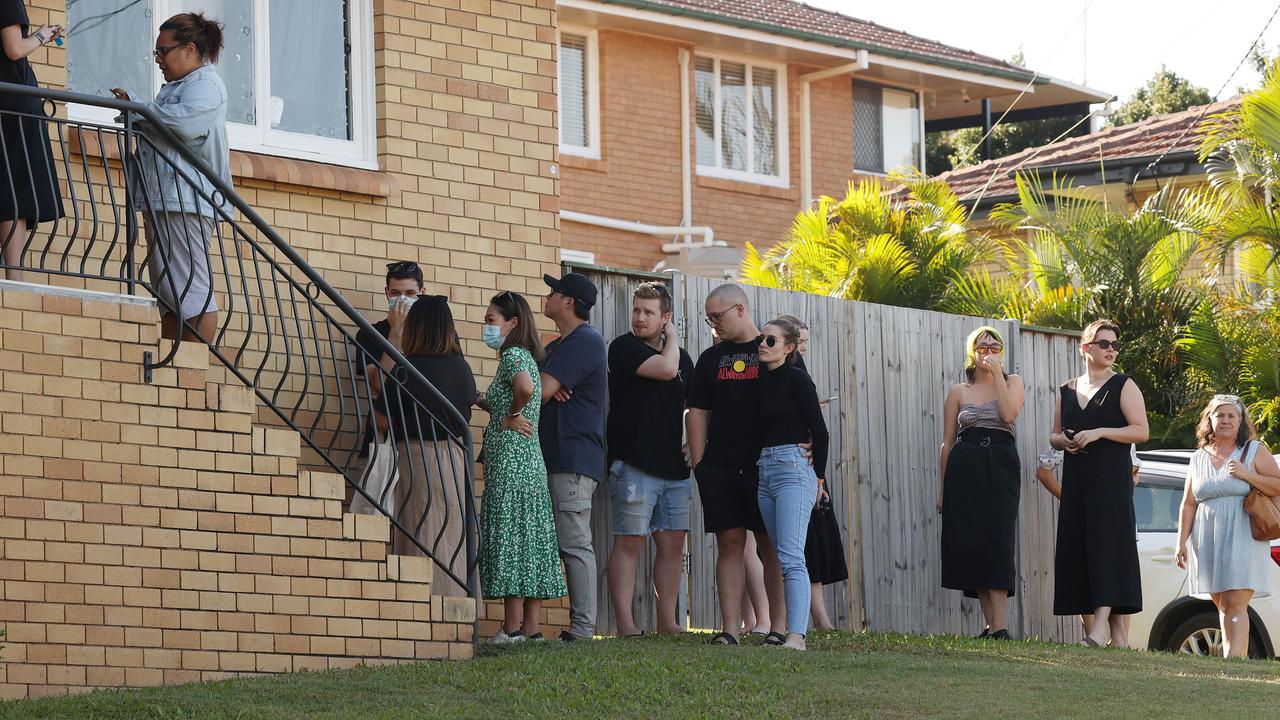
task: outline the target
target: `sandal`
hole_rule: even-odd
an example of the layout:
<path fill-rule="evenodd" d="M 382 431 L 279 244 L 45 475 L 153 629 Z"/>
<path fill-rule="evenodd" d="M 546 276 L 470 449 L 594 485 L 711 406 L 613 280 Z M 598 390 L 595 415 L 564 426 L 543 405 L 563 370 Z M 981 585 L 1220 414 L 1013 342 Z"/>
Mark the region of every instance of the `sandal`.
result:
<path fill-rule="evenodd" d="M 642 630 L 637 633 L 621 636 L 624 638 L 637 638 L 646 636 L 646 631 Z"/>
<path fill-rule="evenodd" d="M 784 645 L 786 641 L 786 636 L 779 632 L 776 631 L 768 633 L 763 642 L 764 645 L 779 646 Z"/>
<path fill-rule="evenodd" d="M 708 644 L 717 644 L 729 646 L 734 646 L 739 645 L 739 640 L 733 635 L 727 632 L 722 631 L 711 638 Z"/>
<path fill-rule="evenodd" d="M 1089 636 L 1087 634 L 1081 642 L 1081 646 L 1096 648 L 1103 646 Z"/>

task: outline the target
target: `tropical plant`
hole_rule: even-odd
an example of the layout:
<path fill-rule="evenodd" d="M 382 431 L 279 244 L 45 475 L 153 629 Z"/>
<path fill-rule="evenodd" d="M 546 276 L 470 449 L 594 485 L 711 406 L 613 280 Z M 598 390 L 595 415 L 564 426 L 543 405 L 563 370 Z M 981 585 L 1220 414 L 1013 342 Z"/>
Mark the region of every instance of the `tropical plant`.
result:
<path fill-rule="evenodd" d="M 823 196 L 814 209 L 799 213 L 785 239 L 762 253 L 748 242 L 741 268 L 741 280 L 754 285 L 815 293 L 839 298 L 926 309 L 936 308 L 972 265 L 994 258 L 994 243 L 968 229 L 968 212 L 946 184 L 919 174 L 892 175 L 889 182 L 905 184 L 905 191 L 890 193 L 877 181 L 851 183 L 843 200 Z"/>

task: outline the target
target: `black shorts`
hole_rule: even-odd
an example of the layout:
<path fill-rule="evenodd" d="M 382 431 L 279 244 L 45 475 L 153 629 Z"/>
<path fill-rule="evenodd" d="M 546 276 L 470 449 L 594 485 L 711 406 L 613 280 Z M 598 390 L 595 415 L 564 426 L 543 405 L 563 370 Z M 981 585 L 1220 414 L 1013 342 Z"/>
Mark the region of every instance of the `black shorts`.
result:
<path fill-rule="evenodd" d="M 694 471 L 703 510 L 705 531 L 710 533 L 739 528 L 755 532 L 765 532 L 765 527 L 758 503 L 758 491 L 759 479 L 757 467 L 745 469 L 713 467 L 703 462 Z"/>

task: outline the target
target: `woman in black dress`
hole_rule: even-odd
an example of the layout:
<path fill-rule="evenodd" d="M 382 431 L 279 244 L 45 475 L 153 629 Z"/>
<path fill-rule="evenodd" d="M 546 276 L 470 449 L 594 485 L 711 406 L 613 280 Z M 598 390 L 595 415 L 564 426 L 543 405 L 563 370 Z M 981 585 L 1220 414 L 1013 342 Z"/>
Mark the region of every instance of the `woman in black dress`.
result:
<path fill-rule="evenodd" d="M 1062 384 L 1057 400 L 1050 445 L 1067 452 L 1063 465 L 1055 566 L 1054 614 L 1061 615 L 1094 614 L 1093 624 L 1082 643 L 1091 646 L 1127 647 L 1127 631 L 1122 616 L 1141 612 L 1141 578 L 1137 551 L 1130 444 L 1147 441 L 1148 429 L 1143 395 L 1131 378 L 1112 369 L 1119 352 L 1119 326 L 1107 320 L 1097 320 L 1084 329 L 1080 346 L 1087 372 Z"/>
<path fill-rule="evenodd" d="M 982 326 L 970 334 L 966 342 L 966 382 L 954 385 L 944 403 L 944 437 L 939 460 L 943 471 L 937 512 L 942 513 L 941 562 L 942 586 L 979 599 L 986 625 L 979 638 L 1010 639 L 1005 620 L 1007 598 L 1014 594 L 1016 582 L 1015 561 L 1016 527 L 1020 490 L 1019 460 L 1014 439 L 1014 424 L 1024 404 L 1024 388 L 1020 376 L 1005 372 L 1001 360 L 1005 343 L 995 327 Z"/>
<path fill-rule="evenodd" d="M 42 102 L 36 98 L 0 93 L 0 155 L 5 163 L 0 168 L 0 270 L 0 278 L 22 280 L 21 266 L 29 228 L 40 222 L 50 221 L 62 217 L 63 212 L 56 172 L 43 115 Z M 0 0 L 0 38 L 4 51 L 0 59 L 0 82 L 37 86 L 37 81 L 27 57 L 46 43 L 62 37 L 62 26 L 43 26 L 31 31 L 25 7 L 21 0 Z"/>

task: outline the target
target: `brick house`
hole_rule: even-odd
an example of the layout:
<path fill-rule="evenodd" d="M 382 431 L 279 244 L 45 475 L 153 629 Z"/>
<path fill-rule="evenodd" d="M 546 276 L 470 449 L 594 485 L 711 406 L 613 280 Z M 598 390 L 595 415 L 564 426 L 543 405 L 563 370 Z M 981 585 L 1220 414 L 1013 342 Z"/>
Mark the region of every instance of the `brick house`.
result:
<path fill-rule="evenodd" d="M 633 268 L 674 267 L 715 275 L 736 269 L 744 242 L 766 247 L 782 237 L 795 214 L 814 196 L 841 194 L 849 181 L 877 177 L 906 166 L 922 167 L 924 132 L 987 124 L 1017 101 L 1007 120 L 1086 114 L 1090 103 L 1107 100 L 1109 95 L 1040 75 L 1010 63 L 788 0 L 559 0 L 558 5 L 561 210 L 562 243 L 568 257 Z"/>

